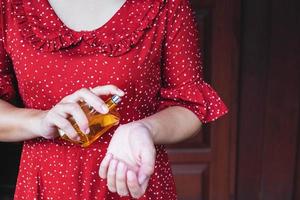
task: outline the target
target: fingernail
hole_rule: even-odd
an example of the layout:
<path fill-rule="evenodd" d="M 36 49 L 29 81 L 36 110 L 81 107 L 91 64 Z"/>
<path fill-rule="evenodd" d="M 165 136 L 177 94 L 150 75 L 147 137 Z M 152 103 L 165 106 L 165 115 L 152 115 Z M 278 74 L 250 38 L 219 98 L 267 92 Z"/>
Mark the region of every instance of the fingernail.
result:
<path fill-rule="evenodd" d="M 104 113 L 107 113 L 108 111 L 108 107 L 106 105 L 102 105 L 101 108 Z"/>
<path fill-rule="evenodd" d="M 122 96 L 125 94 L 124 91 L 120 90 L 122 89 L 117 89 L 117 91 L 121 97 Z"/>
<path fill-rule="evenodd" d="M 141 174 L 138 179 L 139 181 L 140 186 L 142 184 L 143 184 L 147 177 L 146 175 L 142 174 Z"/>
<path fill-rule="evenodd" d="M 86 128 L 85 133 L 88 134 L 90 133 L 90 129 L 89 128 L 90 127 Z"/>
<path fill-rule="evenodd" d="M 58 129 L 58 130 L 59 134 L 61 137 L 65 135 L 67 134 L 63 131 L 64 130 Z"/>

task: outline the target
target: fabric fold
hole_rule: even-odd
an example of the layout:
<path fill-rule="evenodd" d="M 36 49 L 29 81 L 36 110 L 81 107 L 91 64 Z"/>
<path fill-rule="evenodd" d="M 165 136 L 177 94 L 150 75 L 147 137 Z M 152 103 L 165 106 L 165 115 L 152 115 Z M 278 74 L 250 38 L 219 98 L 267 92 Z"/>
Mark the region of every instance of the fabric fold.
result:
<path fill-rule="evenodd" d="M 202 81 L 201 83 L 197 83 L 187 84 L 180 87 L 172 88 L 162 88 L 160 91 L 160 97 L 161 99 L 158 110 L 161 110 L 168 107 L 173 106 L 182 106 L 190 110 L 197 115 L 197 116 L 203 123 L 207 123 L 215 120 L 228 112 L 228 110 L 226 106 L 218 95 L 212 87 L 207 83 Z"/>
<path fill-rule="evenodd" d="M 20 28 L 21 33 L 25 40 L 30 42 L 34 48 L 42 51 L 49 52 L 58 51 L 71 46 L 75 48 L 79 43 L 83 42 L 88 45 L 83 49 L 78 49 L 82 54 L 101 53 L 107 54 L 109 56 L 119 56 L 129 51 L 139 42 L 146 31 L 151 28 L 159 12 L 165 5 L 165 0 L 149 0 L 148 10 L 144 14 L 138 25 L 130 34 L 117 36 L 109 41 L 105 41 L 101 32 L 96 31 L 87 31 L 77 32 L 68 28 L 62 24 L 58 29 L 49 31 L 49 29 L 44 28 L 42 24 L 38 24 L 39 22 L 35 18 L 34 13 L 26 10 L 25 0 L 12 0 L 12 5 L 15 18 Z"/>

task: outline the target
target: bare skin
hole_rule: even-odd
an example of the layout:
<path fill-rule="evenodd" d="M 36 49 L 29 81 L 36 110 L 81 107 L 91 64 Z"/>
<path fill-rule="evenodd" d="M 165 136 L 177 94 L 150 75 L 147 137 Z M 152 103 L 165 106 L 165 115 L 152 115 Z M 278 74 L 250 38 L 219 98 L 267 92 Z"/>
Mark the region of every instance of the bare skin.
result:
<path fill-rule="evenodd" d="M 126 0 L 62 0 L 64 1 L 58 0 L 49 0 L 49 3 L 52 7 L 56 14 L 65 25 L 69 28 L 76 31 L 89 31 L 94 30 L 104 25 L 122 6 Z"/>

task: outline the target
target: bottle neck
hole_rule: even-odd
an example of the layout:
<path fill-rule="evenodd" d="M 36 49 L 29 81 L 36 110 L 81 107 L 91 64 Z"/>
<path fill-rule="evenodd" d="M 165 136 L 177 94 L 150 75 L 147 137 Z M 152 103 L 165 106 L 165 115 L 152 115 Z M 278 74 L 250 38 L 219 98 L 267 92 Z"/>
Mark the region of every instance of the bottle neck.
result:
<path fill-rule="evenodd" d="M 79 102 L 79 104 L 85 112 L 94 112 L 95 110 L 85 102 Z M 111 110 L 115 108 L 118 104 L 113 101 L 112 99 L 107 99 L 109 100 L 105 101 L 105 103 L 107 106 L 109 110 Z"/>
<path fill-rule="evenodd" d="M 118 105 L 116 104 L 115 104 L 110 98 L 106 103 L 107 106 L 109 110 L 115 109 L 114 108 Z"/>

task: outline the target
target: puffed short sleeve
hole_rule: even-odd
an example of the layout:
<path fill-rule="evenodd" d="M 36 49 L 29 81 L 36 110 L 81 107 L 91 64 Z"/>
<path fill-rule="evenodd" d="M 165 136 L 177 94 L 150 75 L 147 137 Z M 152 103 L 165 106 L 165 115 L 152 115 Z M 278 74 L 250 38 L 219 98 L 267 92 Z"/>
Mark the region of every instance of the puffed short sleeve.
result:
<path fill-rule="evenodd" d="M 203 67 L 201 59 L 201 54 L 198 39 L 199 41 L 199 35 L 195 18 L 194 13 L 191 7 L 189 0 L 173 0 L 169 8 L 169 13 L 168 22 L 166 28 L 166 34 L 162 58 L 162 70 L 163 84 L 160 90 L 160 101 L 159 110 L 163 109 L 170 106 L 182 106 L 192 111 L 204 123 L 212 121 L 228 112 L 227 108 L 213 88 L 203 80 Z"/>

